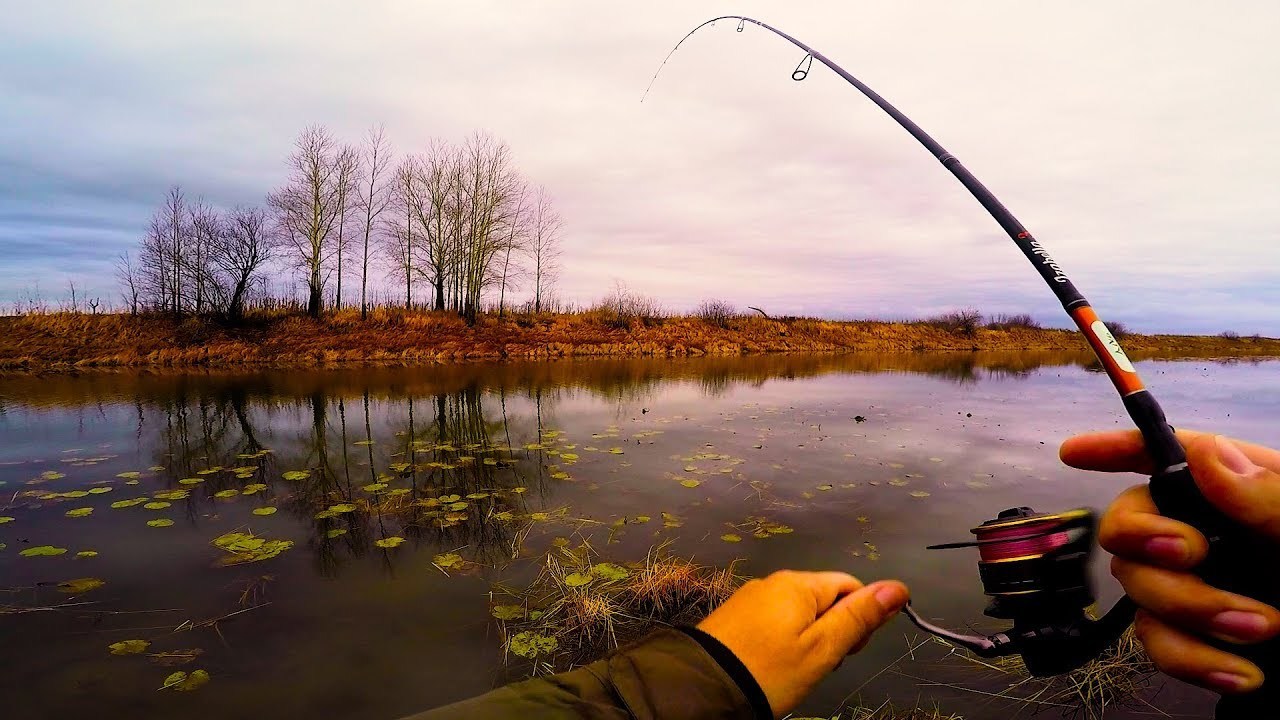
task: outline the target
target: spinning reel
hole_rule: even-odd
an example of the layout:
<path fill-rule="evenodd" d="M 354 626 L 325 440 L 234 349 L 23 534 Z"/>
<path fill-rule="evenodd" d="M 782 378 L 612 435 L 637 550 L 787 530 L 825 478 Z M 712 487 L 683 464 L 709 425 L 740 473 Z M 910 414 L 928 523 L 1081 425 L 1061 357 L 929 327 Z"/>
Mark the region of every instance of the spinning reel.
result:
<path fill-rule="evenodd" d="M 1082 666 L 1116 641 L 1133 619 L 1135 607 L 1125 597 L 1100 619 L 1090 618 L 1085 609 L 1094 603 L 1088 564 L 1093 553 L 1096 519 L 1093 511 L 1082 509 L 1053 514 L 1037 513 L 1027 506 L 1001 511 L 996 518 L 972 529 L 975 541 L 929 546 L 930 550 L 978 547 L 979 557 L 978 568 L 984 591 L 992 600 L 984 612 L 989 617 L 1013 621 L 1010 630 L 986 636 L 960 634 L 928 622 L 909 605 L 903 610 L 918 627 L 985 658 L 1021 654 L 1030 673 L 1037 676 L 1056 675 Z"/>

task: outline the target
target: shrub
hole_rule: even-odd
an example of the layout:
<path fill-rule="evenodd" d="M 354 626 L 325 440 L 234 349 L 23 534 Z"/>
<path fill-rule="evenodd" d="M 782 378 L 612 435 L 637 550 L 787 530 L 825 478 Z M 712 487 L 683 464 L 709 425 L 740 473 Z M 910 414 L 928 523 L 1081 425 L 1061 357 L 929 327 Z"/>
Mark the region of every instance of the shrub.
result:
<path fill-rule="evenodd" d="M 1110 330 L 1113 337 L 1120 340 L 1135 333 L 1124 323 L 1119 321 L 1105 322 L 1106 327 Z"/>
<path fill-rule="evenodd" d="M 925 323 L 968 336 L 974 335 L 981 324 L 983 316 L 980 312 L 974 309 L 961 309 L 930 318 Z"/>
<path fill-rule="evenodd" d="M 1028 314 L 1006 314 L 1002 313 L 993 316 L 986 324 L 986 328 L 999 330 L 1022 329 L 1041 329 L 1042 325 Z"/>
<path fill-rule="evenodd" d="M 695 315 L 708 324 L 716 327 L 727 328 L 729 320 L 737 315 L 737 309 L 731 304 L 722 300 L 708 299 L 699 304 Z"/>
<path fill-rule="evenodd" d="M 1227 330 L 1220 333 L 1219 337 L 1229 340 L 1239 340 L 1241 336 L 1237 331 Z"/>
<path fill-rule="evenodd" d="M 665 318 L 663 310 L 658 302 L 652 298 L 629 291 L 623 283 L 619 282 L 615 286 L 614 292 L 597 303 L 592 309 L 606 326 L 616 329 L 628 329 L 632 322 L 638 320 L 646 326 L 660 325 Z"/>

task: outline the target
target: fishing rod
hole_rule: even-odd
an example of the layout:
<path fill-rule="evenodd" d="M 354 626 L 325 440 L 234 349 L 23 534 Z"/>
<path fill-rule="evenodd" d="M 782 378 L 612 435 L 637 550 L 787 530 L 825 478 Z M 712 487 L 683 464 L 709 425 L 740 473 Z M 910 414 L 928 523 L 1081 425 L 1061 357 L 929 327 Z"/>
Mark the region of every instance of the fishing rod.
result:
<path fill-rule="evenodd" d="M 1126 595 L 1097 620 L 1085 611 L 1095 601 L 1087 567 L 1095 546 L 1096 513 L 1086 509 L 1040 514 L 1026 506 L 1008 509 L 971 530 L 975 541 L 931 546 L 931 550 L 977 546 L 979 575 L 991 603 L 984 614 L 1013 622 L 1011 629 L 985 637 L 952 631 L 929 622 L 908 604 L 904 612 L 920 628 L 984 657 L 1020 655 L 1033 675 L 1054 675 L 1078 668 L 1113 645 L 1132 622 L 1137 607 Z M 1141 435 L 1155 470 L 1148 484 L 1160 513 L 1195 527 L 1209 540 L 1210 552 L 1197 571 L 1211 585 L 1242 594 L 1265 597 L 1277 587 L 1270 574 L 1249 566 L 1248 537 L 1203 497 L 1187 464 L 1186 455 L 1157 400 L 1145 386 L 1115 336 L 1045 248 L 960 161 L 898 109 L 835 62 L 798 39 L 762 21 L 739 15 L 725 15 L 706 21 L 689 32 L 669 52 L 645 91 L 642 103 L 672 55 L 699 30 L 720 21 L 736 21 L 739 34 L 750 23 L 790 42 L 805 53 L 791 79 L 803 82 L 816 60 L 852 85 L 923 145 L 984 207 L 1036 269 L 1090 345 Z M 1218 719 L 1270 716 L 1280 701 L 1280 640 L 1259 645 L 1222 647 L 1257 663 L 1269 678 L 1274 670 L 1278 679 L 1247 695 L 1225 696 L 1218 705 Z"/>

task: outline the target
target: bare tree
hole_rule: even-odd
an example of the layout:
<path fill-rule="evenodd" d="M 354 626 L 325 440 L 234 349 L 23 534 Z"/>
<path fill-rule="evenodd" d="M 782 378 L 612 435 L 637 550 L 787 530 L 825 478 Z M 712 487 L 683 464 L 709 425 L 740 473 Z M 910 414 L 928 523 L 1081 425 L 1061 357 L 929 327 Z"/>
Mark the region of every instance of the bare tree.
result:
<path fill-rule="evenodd" d="M 281 247 L 294 263 L 306 273 L 308 286 L 307 314 L 317 318 L 321 312 L 324 278 L 322 271 L 334 250 L 330 240 L 340 215 L 338 197 L 341 184 L 337 180 L 338 172 L 333 137 L 322 126 L 310 126 L 301 133 L 295 144 L 295 151 L 289 160 L 291 175 L 285 186 L 268 195 L 268 203 L 275 213 Z"/>
<path fill-rule="evenodd" d="M 180 186 L 172 186 L 153 224 L 153 229 L 162 233 L 164 242 L 158 250 L 156 260 L 159 272 L 165 275 L 160 284 L 167 293 L 165 302 L 175 317 L 180 317 L 183 309 L 182 300 L 182 287 L 184 250 L 189 244 L 190 229 L 187 217 L 185 195 Z"/>
<path fill-rule="evenodd" d="M 368 299 L 367 291 L 371 236 L 380 217 L 393 200 L 389 185 L 385 177 L 391 158 L 391 150 L 385 138 L 385 128 L 380 125 L 369 130 L 361 155 L 360 181 L 357 185 L 357 205 L 363 211 L 364 219 L 363 244 L 361 262 L 361 319 L 367 319 Z"/>
<path fill-rule="evenodd" d="M 463 147 L 461 173 L 468 197 L 465 216 L 466 231 L 459 259 L 462 293 L 460 312 L 469 324 L 475 324 L 484 290 L 496 280 L 495 259 L 501 252 L 505 236 L 504 231 L 509 223 L 516 222 L 515 201 L 520 181 L 512 166 L 509 146 L 488 134 L 475 133 Z"/>
<path fill-rule="evenodd" d="M 513 286 L 519 274 L 519 266 L 513 267 L 511 260 L 513 252 L 525 247 L 529 226 L 530 213 L 527 204 L 528 189 L 526 184 L 521 183 L 517 192 L 516 206 L 508 226 L 507 238 L 503 245 L 503 256 L 500 280 L 498 317 L 503 317 L 505 306 L 505 295 L 509 284 Z"/>
<path fill-rule="evenodd" d="M 133 265 L 130 255 L 127 251 L 118 257 L 115 266 L 116 276 L 122 288 L 122 298 L 130 310 L 131 315 L 136 316 L 139 312 L 142 293 L 142 284 L 140 275 Z"/>
<path fill-rule="evenodd" d="M 343 146 L 335 156 L 335 181 L 337 185 L 336 199 L 338 208 L 337 235 L 335 250 L 337 257 L 336 275 L 337 275 L 334 309 L 340 309 L 343 301 L 343 260 L 346 253 L 346 231 L 348 209 L 352 206 L 360 167 L 360 154 L 354 146 Z"/>
<path fill-rule="evenodd" d="M 409 156 L 398 165 L 393 175 L 393 190 L 396 206 L 396 211 L 388 223 L 388 230 L 384 236 L 384 252 L 395 276 L 405 282 L 405 309 L 412 308 L 412 282 L 415 269 L 414 238 L 414 206 L 417 201 L 416 172 L 417 163 L 413 157 Z"/>
<path fill-rule="evenodd" d="M 267 231 L 267 214 L 263 209 L 241 206 L 234 209 L 229 215 L 224 232 L 214 249 L 213 260 L 221 275 L 228 294 L 227 313 L 230 320 L 237 322 L 243 319 L 245 300 L 249 292 L 260 279 L 259 271 L 271 257 L 272 251 L 271 239 Z"/>
<path fill-rule="evenodd" d="M 434 310 L 445 310 L 445 292 L 447 278 L 456 261 L 453 251 L 456 247 L 459 230 L 459 216 L 455 209 L 456 198 L 451 194 L 459 189 L 458 178 L 459 164 L 456 150 L 445 143 L 435 140 L 424 155 L 414 158 L 414 171 L 409 189 L 410 213 L 418 231 L 417 240 L 419 248 L 417 272 L 434 290 Z"/>
<path fill-rule="evenodd" d="M 190 284 L 188 291 L 190 295 L 188 306 L 198 315 L 216 311 L 220 309 L 223 292 L 219 284 L 211 258 L 213 248 L 220 244 L 225 231 L 219 211 L 200 199 L 188 207 L 190 233 L 188 239 L 188 245 L 183 254 L 184 273 Z"/>
<path fill-rule="evenodd" d="M 560 242 L 560 232 L 562 228 L 562 221 L 552 204 L 544 186 L 538 186 L 532 206 L 527 252 L 531 264 L 530 271 L 533 277 L 534 287 L 534 312 L 541 312 L 542 302 L 556 281 L 559 272 Z"/>

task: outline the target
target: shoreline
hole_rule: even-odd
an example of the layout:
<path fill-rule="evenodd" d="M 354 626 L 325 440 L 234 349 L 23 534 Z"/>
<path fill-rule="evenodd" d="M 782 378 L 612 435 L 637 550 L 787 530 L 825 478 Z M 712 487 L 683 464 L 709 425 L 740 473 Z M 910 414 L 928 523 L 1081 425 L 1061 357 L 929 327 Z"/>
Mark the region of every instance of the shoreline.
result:
<path fill-rule="evenodd" d="M 342 367 L 416 366 L 495 361 L 537 361 L 573 358 L 667 358 L 805 353 L 901 353 L 1007 351 L 1046 351 L 1091 352 L 1083 337 L 1073 330 L 1026 327 L 952 327 L 930 322 L 841 321 L 743 316 L 712 324 L 696 317 L 636 318 L 623 322 L 590 313 L 484 316 L 471 328 L 454 314 L 379 308 L 362 322 L 357 311 L 338 311 L 315 319 L 294 315 L 259 318 L 234 328 L 206 319 L 175 320 L 159 316 L 56 314 L 0 318 L 0 373 L 35 374 L 104 369 L 237 369 L 252 370 Z M 1155 357 L 1213 359 L 1280 357 L 1280 339 L 1189 335 L 1131 335 L 1120 340 L 1135 361 Z"/>

